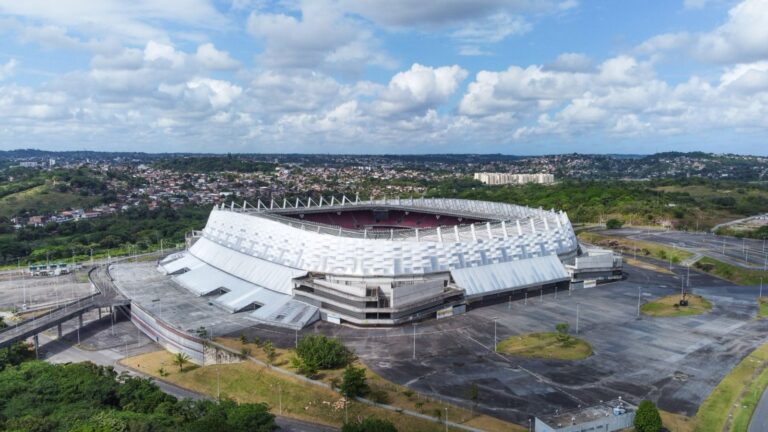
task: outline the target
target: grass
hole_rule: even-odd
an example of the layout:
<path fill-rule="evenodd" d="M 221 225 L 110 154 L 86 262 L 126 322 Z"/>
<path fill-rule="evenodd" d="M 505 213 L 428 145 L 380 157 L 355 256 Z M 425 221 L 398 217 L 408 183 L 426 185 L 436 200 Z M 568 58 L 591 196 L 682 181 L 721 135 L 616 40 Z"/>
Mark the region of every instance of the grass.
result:
<path fill-rule="evenodd" d="M 764 366 L 768 360 L 768 343 L 759 347 L 746 357 L 725 376 L 699 408 L 697 416 L 696 432 L 722 432 L 731 413 L 733 415 L 733 419 L 727 430 L 734 431 L 745 431 L 759 399 L 768 384 L 768 369 Z"/>
<path fill-rule="evenodd" d="M 697 261 L 694 265 L 697 269 L 717 277 L 730 281 L 739 285 L 760 285 L 761 278 L 768 284 L 768 272 L 760 270 L 749 269 L 727 263 L 708 257 L 704 257 Z"/>
<path fill-rule="evenodd" d="M 700 296 L 694 295 L 688 295 L 687 298 L 689 302 L 689 306 L 674 306 L 679 304 L 680 299 L 680 295 L 676 294 L 657 299 L 653 301 L 646 303 L 641 306 L 641 312 L 645 315 L 655 317 L 673 317 L 697 315 L 705 313 L 712 309 L 712 303 Z"/>
<path fill-rule="evenodd" d="M 367 381 L 372 391 L 371 399 L 378 402 L 386 403 L 399 408 L 432 415 L 448 406 L 449 420 L 488 431 L 522 431 L 526 429 L 517 425 L 461 407 L 425 397 L 406 387 L 394 383 L 377 374 L 361 361 L 356 360 L 353 366 L 365 368 Z M 266 356 L 260 347 L 252 343 L 242 344 L 240 340 L 221 338 L 217 338 L 216 342 L 240 352 L 244 346 L 251 351 L 251 356 L 266 362 Z M 293 350 L 276 348 L 276 354 L 275 365 L 296 373 L 290 365 L 290 359 L 295 355 Z M 330 384 L 341 379 L 343 369 L 336 370 L 323 370 L 315 379 Z M 478 402 L 483 403 L 484 396 L 481 391 Z"/>
<path fill-rule="evenodd" d="M 531 333 L 522 335 L 512 336 L 500 342 L 497 347 L 498 351 L 503 353 L 517 356 L 537 358 L 567 360 L 579 360 L 584 359 L 592 355 L 592 349 L 588 342 L 577 338 L 572 338 L 572 345 L 564 346 L 558 339 L 558 334 L 553 332 L 543 332 L 541 333 Z"/>
<path fill-rule="evenodd" d="M 121 363 L 155 377 L 194 391 L 215 397 L 220 388 L 221 397 L 228 397 L 240 402 L 267 402 L 275 414 L 281 414 L 280 407 L 282 402 L 282 415 L 312 422 L 339 427 L 343 424 L 345 413 L 342 397 L 332 390 L 309 384 L 249 361 L 236 364 L 225 364 L 191 368 L 181 374 L 172 361 L 172 355 L 164 350 L 124 359 Z M 370 416 L 387 419 L 393 422 L 399 430 L 443 431 L 445 425 L 352 401 L 347 406 L 348 419 L 364 418 Z M 468 424 L 490 431 L 500 431 L 504 430 L 523 431 L 521 427 L 488 417 L 492 420 L 486 423 L 474 417 Z M 462 410 L 454 406 L 430 402 L 430 415 L 437 410 L 442 412 L 447 405 L 449 421 L 461 421 Z M 373 390 L 380 387 L 379 378 L 368 373 L 368 381 Z M 242 347 L 239 342 L 229 341 L 227 345 Z M 413 399 L 424 398 L 414 393 L 409 393 Z M 283 357 L 287 358 L 288 350 L 280 350 Z M 336 374 L 325 374 L 324 382 Z M 160 367 L 167 375 L 160 377 Z"/>
<path fill-rule="evenodd" d="M 689 417 L 682 415 L 661 410 L 659 410 L 663 425 L 669 430 L 675 432 L 694 432 L 696 424 L 695 418 Z"/>
<path fill-rule="evenodd" d="M 583 241 L 600 246 L 607 247 L 620 250 L 626 256 L 633 256 L 637 251 L 637 255 L 655 258 L 664 261 L 670 260 L 674 263 L 678 263 L 694 255 L 684 250 L 649 242 L 640 241 L 621 237 L 616 237 L 590 232 L 581 232 L 578 237 Z"/>
<path fill-rule="evenodd" d="M 758 300 L 758 319 L 760 319 L 768 317 L 768 298 L 764 297 L 759 297 Z"/>
<path fill-rule="evenodd" d="M 0 217 L 9 217 L 20 212 L 23 209 L 35 209 L 38 213 L 42 214 L 68 208 L 90 207 L 98 203 L 100 198 L 92 196 L 83 196 L 75 193 L 67 192 L 59 192 L 53 189 L 48 185 L 41 185 L 26 190 L 8 195 L 0 198 Z"/>

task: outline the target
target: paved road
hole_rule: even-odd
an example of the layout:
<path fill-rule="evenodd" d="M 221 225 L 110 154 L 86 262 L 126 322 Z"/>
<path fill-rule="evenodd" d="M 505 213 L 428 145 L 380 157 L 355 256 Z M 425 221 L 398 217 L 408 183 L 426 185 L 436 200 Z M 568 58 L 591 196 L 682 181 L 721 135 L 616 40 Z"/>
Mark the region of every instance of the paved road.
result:
<path fill-rule="evenodd" d="M 635 228 L 623 228 L 616 230 L 597 230 L 601 234 L 624 237 L 667 245 L 690 251 L 695 254 L 701 254 L 735 265 L 755 269 L 768 269 L 768 242 L 755 239 L 740 239 L 735 237 L 714 235 L 710 233 L 644 230 Z"/>
<path fill-rule="evenodd" d="M 763 394 L 754 412 L 751 420 L 749 425 L 748 432 L 763 432 L 768 430 L 768 389 Z"/>
<path fill-rule="evenodd" d="M 80 362 L 87 361 L 100 365 L 113 366 L 118 373 L 126 372 L 133 376 L 150 377 L 121 365 L 117 362 L 127 354 L 111 350 L 89 351 L 80 349 L 75 346 L 71 346 L 65 342 L 50 338 L 44 334 L 40 334 L 41 342 L 45 341 L 45 349 L 53 353 L 44 358 L 48 361 L 54 363 Z M 339 429 L 326 426 L 309 423 L 286 417 L 276 416 L 276 422 L 282 431 L 291 432 L 333 432 Z M 182 388 L 166 382 L 154 379 L 155 384 L 164 392 L 180 399 L 186 398 L 196 400 L 207 398 L 207 396 Z M 136 354 L 129 350 L 128 355 Z"/>

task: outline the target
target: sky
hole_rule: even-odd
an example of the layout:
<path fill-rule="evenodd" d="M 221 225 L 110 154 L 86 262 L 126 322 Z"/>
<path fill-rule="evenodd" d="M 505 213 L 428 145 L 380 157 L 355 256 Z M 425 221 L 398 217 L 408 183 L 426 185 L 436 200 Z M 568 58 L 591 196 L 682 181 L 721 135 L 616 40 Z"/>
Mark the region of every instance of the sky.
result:
<path fill-rule="evenodd" d="M 0 150 L 19 149 L 245 153 L 496 153 L 528 155 L 578 152 L 643 154 L 665 151 L 698 151 L 768 155 L 768 0 L 430 0 L 0 0 Z"/>

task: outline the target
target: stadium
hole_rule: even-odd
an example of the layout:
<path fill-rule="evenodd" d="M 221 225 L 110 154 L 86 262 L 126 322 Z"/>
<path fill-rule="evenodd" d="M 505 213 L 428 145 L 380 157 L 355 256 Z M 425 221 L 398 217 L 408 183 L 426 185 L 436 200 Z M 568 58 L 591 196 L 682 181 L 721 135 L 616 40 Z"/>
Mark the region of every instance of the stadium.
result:
<path fill-rule="evenodd" d="M 363 201 L 344 197 L 302 201 L 220 205 L 213 208 L 204 230 L 190 234 L 186 251 L 170 255 L 159 262 L 159 270 L 195 295 L 209 297 L 209 303 L 231 313 L 245 312 L 255 321 L 286 328 L 300 328 L 319 319 L 362 326 L 390 326 L 430 318 L 441 318 L 464 312 L 469 307 L 551 291 L 570 289 L 573 281 L 611 279 L 621 276 L 621 259 L 610 252 L 580 248 L 567 214 L 502 203 L 452 199 L 391 199 Z"/>

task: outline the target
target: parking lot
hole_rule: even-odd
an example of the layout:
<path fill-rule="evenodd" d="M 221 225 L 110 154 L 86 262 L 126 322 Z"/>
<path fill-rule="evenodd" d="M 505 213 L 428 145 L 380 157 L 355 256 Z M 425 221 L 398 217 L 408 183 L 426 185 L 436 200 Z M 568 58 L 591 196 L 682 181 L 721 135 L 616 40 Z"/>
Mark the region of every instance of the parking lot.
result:
<path fill-rule="evenodd" d="M 128 279 L 136 297 L 152 310 L 172 321 L 175 327 L 189 331 L 200 325 L 216 327 L 216 333 L 238 337 L 242 333 L 272 340 L 279 346 L 290 347 L 304 334 L 321 333 L 339 337 L 376 372 L 397 383 L 404 384 L 430 396 L 470 406 L 464 395 L 473 383 L 479 387 L 479 409 L 495 416 L 525 424 L 529 416 L 598 402 L 620 396 L 634 403 L 646 398 L 654 399 L 662 409 L 691 416 L 722 377 L 749 352 L 768 339 L 768 321 L 755 321 L 757 288 L 734 286 L 705 274 L 691 271 L 690 278 L 693 293 L 703 295 L 713 302 L 714 309 L 705 315 L 674 318 L 637 317 L 638 291 L 642 301 L 679 292 L 686 268 L 674 266 L 675 276 L 627 266 L 628 280 L 570 292 L 529 296 L 527 301 L 505 302 L 472 310 L 463 315 L 389 329 L 362 329 L 319 322 L 298 332 L 256 324 L 239 314 L 229 314 L 188 293 L 154 270 L 152 264 L 131 264 L 113 273 Z M 579 337 L 586 339 L 594 348 L 594 355 L 583 361 L 536 360 L 502 355 L 493 352 L 495 317 L 497 341 L 516 334 L 553 330 L 557 322 L 569 322 L 575 333 L 577 303 L 579 310 Z M 416 355 L 413 359 L 414 331 Z"/>

